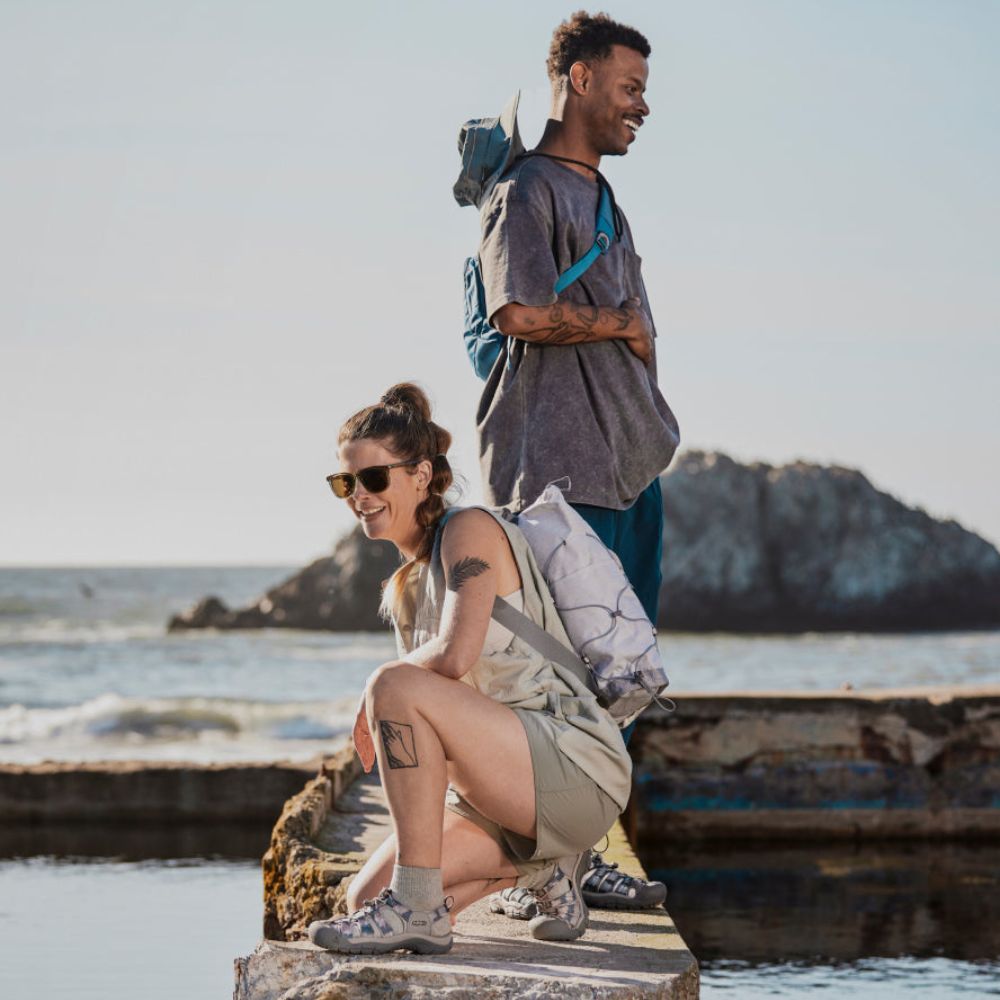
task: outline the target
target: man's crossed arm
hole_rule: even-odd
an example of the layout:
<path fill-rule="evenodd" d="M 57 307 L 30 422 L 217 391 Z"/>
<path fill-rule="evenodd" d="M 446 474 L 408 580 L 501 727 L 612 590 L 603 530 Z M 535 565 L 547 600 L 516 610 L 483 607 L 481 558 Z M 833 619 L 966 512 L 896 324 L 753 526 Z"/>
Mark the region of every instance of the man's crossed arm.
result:
<path fill-rule="evenodd" d="M 590 306 L 561 302 L 548 306 L 534 307 L 511 302 L 501 308 L 492 316 L 492 324 L 503 334 L 533 343 L 549 345 L 569 345 L 619 339 L 624 340 L 631 351 L 646 364 L 650 361 L 652 354 L 652 326 L 638 299 L 627 299 L 619 308 Z"/>

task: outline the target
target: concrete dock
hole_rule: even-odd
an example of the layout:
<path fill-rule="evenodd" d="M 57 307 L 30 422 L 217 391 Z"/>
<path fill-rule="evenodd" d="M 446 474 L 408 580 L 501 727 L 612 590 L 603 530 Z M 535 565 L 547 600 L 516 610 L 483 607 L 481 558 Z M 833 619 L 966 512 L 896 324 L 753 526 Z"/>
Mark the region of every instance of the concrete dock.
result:
<path fill-rule="evenodd" d="M 376 778 L 354 778 L 356 763 L 343 753 L 287 804 L 276 826 L 265 862 L 265 939 L 251 955 L 235 960 L 235 1000 L 340 1000 L 376 996 L 417 998 L 446 996 L 452 1000 L 510 997 L 667 998 L 694 1000 L 699 996 L 698 965 L 663 908 L 633 913 L 591 910 L 589 931 L 577 942 L 561 944 L 533 940 L 525 923 L 489 913 L 485 899 L 458 916 L 454 948 L 447 956 L 338 956 L 314 947 L 303 935 L 310 920 L 343 911 L 344 883 L 389 831 L 389 818 Z M 619 825 L 614 828 L 606 856 L 632 871 L 642 871 Z"/>

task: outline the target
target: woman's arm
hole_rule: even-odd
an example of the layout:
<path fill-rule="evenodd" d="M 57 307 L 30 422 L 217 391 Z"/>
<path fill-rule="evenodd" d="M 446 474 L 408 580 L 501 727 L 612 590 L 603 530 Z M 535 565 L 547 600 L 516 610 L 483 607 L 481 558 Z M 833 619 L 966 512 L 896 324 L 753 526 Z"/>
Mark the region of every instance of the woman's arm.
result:
<path fill-rule="evenodd" d="M 505 533 L 492 517 L 484 511 L 472 509 L 455 514 L 447 525 L 442 543 L 441 554 L 447 589 L 439 634 L 404 657 L 406 661 L 453 679 L 460 679 L 481 656 L 496 594 L 510 594 L 521 586 L 519 573 Z M 367 774 L 375 762 L 375 748 L 368 725 L 366 710 L 366 694 L 363 694 L 356 716 L 353 734 L 355 746 Z"/>
<path fill-rule="evenodd" d="M 407 661 L 454 679 L 462 677 L 481 656 L 496 594 L 511 593 L 522 585 L 505 532 L 486 511 L 472 509 L 455 514 L 447 525 L 442 542 L 441 555 L 447 589 L 443 609 L 439 634 L 407 655 Z"/>

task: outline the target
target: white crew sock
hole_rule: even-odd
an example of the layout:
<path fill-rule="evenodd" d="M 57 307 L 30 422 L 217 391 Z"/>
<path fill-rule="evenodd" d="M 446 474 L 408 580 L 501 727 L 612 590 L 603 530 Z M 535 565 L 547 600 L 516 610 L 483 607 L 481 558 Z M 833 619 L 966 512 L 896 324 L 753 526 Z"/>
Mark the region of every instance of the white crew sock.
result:
<path fill-rule="evenodd" d="M 398 899 L 413 910 L 430 911 L 441 905 L 444 900 L 441 869 L 405 866 L 396 863 L 394 867 L 389 888 Z"/>

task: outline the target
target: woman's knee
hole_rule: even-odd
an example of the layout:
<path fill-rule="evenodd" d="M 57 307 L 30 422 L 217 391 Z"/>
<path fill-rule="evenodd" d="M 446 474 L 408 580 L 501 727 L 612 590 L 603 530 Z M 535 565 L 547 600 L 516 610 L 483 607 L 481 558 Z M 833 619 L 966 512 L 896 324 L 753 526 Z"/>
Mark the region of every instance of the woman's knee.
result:
<path fill-rule="evenodd" d="M 369 714 L 378 716 L 380 707 L 390 703 L 395 703 L 402 697 L 411 700 L 416 685 L 422 672 L 420 668 L 407 662 L 395 661 L 384 664 L 375 670 L 368 680 L 366 688 Z"/>

